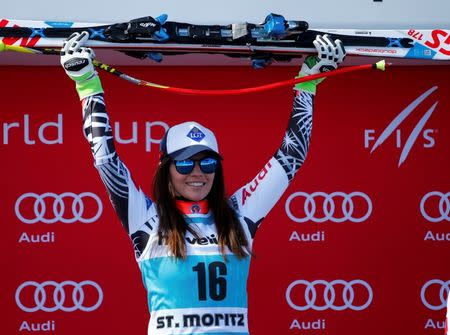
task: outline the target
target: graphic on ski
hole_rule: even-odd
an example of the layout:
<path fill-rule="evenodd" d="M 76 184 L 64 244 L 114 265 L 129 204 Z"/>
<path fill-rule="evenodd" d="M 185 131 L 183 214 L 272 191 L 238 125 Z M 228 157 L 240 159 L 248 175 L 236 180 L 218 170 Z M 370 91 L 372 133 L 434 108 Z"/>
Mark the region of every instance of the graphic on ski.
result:
<path fill-rule="evenodd" d="M 339 38 L 344 44 L 348 55 L 443 60 L 450 60 L 450 30 L 435 29 L 431 30 L 410 29 L 406 30 L 366 30 L 344 29 L 309 29 L 307 22 L 287 20 L 282 15 L 270 14 L 262 24 L 240 23 L 225 25 L 199 25 L 167 21 L 167 15 L 162 15 L 156 18 L 146 17 L 123 23 L 107 24 L 12 20 L 0 19 L 0 40 L 9 45 L 16 45 L 38 49 L 60 48 L 64 40 L 74 32 L 89 31 L 90 37 L 87 46 L 117 50 L 138 58 L 150 58 L 160 62 L 163 55 L 173 55 L 187 53 L 203 53 L 222 54 L 233 57 L 251 57 L 254 67 L 261 67 L 273 61 L 288 61 L 316 51 L 312 42 L 318 34 L 330 34 L 333 39 Z"/>

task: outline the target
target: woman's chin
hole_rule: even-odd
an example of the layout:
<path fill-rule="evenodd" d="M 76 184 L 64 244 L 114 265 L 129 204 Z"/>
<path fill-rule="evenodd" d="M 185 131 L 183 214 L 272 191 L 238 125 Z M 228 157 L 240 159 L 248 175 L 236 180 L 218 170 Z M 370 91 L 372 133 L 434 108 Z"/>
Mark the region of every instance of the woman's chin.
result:
<path fill-rule="evenodd" d="M 189 194 L 184 197 L 190 201 L 194 201 L 192 202 L 199 201 L 200 201 L 204 199 L 205 197 L 206 199 L 206 195 L 198 194 L 194 194 L 196 195 Z"/>
<path fill-rule="evenodd" d="M 208 193 L 204 186 L 199 188 L 189 187 L 188 189 L 182 190 L 185 192 L 180 192 L 182 197 L 183 197 L 191 201 L 199 201 L 204 199 L 207 197 Z"/>
<path fill-rule="evenodd" d="M 203 190 L 199 190 L 197 191 L 193 191 L 183 192 L 182 196 L 187 199 L 191 201 L 199 201 L 205 199 L 208 194 Z"/>

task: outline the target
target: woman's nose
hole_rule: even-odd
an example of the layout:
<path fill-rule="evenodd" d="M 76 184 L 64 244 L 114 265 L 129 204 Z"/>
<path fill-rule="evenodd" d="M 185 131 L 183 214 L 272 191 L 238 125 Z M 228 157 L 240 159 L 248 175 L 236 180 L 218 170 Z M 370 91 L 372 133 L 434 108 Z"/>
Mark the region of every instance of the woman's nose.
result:
<path fill-rule="evenodd" d="M 190 173 L 193 174 L 203 174 L 203 173 L 200 168 L 200 164 L 199 166 L 200 163 L 197 161 L 195 161 L 194 167 L 192 172 Z"/>

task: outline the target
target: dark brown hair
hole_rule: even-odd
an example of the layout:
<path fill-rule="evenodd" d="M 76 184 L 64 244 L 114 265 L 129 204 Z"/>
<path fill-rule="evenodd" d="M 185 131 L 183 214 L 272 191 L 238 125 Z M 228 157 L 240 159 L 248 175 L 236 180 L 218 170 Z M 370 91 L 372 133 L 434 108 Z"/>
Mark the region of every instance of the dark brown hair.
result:
<path fill-rule="evenodd" d="M 158 231 L 159 239 L 159 243 L 166 243 L 174 257 L 186 259 L 186 248 L 185 235 L 187 231 L 199 238 L 198 232 L 185 222 L 182 214 L 177 207 L 173 194 L 170 190 L 170 182 L 169 169 L 172 162 L 170 158 L 166 157 L 161 162 L 155 174 L 153 181 L 153 194 L 157 207 L 159 219 L 159 226 Z M 219 248 L 225 259 L 225 247 L 228 247 L 230 251 L 240 259 L 249 256 L 251 253 L 249 249 L 248 242 L 240 222 L 237 217 L 235 212 L 228 204 L 226 197 L 222 165 L 219 163 L 215 175 L 212 187 L 207 197 L 210 209 L 212 211 L 217 229 Z"/>

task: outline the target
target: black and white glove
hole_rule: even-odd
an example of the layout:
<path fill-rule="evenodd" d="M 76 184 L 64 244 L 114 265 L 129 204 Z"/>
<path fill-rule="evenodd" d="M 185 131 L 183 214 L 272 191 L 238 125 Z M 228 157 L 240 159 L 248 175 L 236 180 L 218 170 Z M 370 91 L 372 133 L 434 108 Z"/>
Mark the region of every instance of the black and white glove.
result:
<path fill-rule="evenodd" d="M 103 93 L 103 91 L 100 80 L 93 64 L 93 60 L 96 55 L 92 49 L 83 46 L 89 38 L 88 32 L 84 31 L 81 33 L 74 33 L 65 41 L 61 50 L 61 56 L 60 61 L 66 72 L 69 77 L 76 82 L 76 89 L 81 99 L 99 93 Z"/>
<path fill-rule="evenodd" d="M 298 77 L 301 77 L 317 74 L 337 69 L 338 65 L 345 59 L 346 53 L 343 43 L 339 40 L 332 40 L 329 35 L 326 34 L 322 36 L 319 34 L 313 42 L 318 54 L 317 56 L 310 56 L 306 57 Z M 303 90 L 313 94 L 315 94 L 317 85 L 325 79 L 325 78 L 318 79 L 295 85 L 294 89 L 299 90 Z"/>

